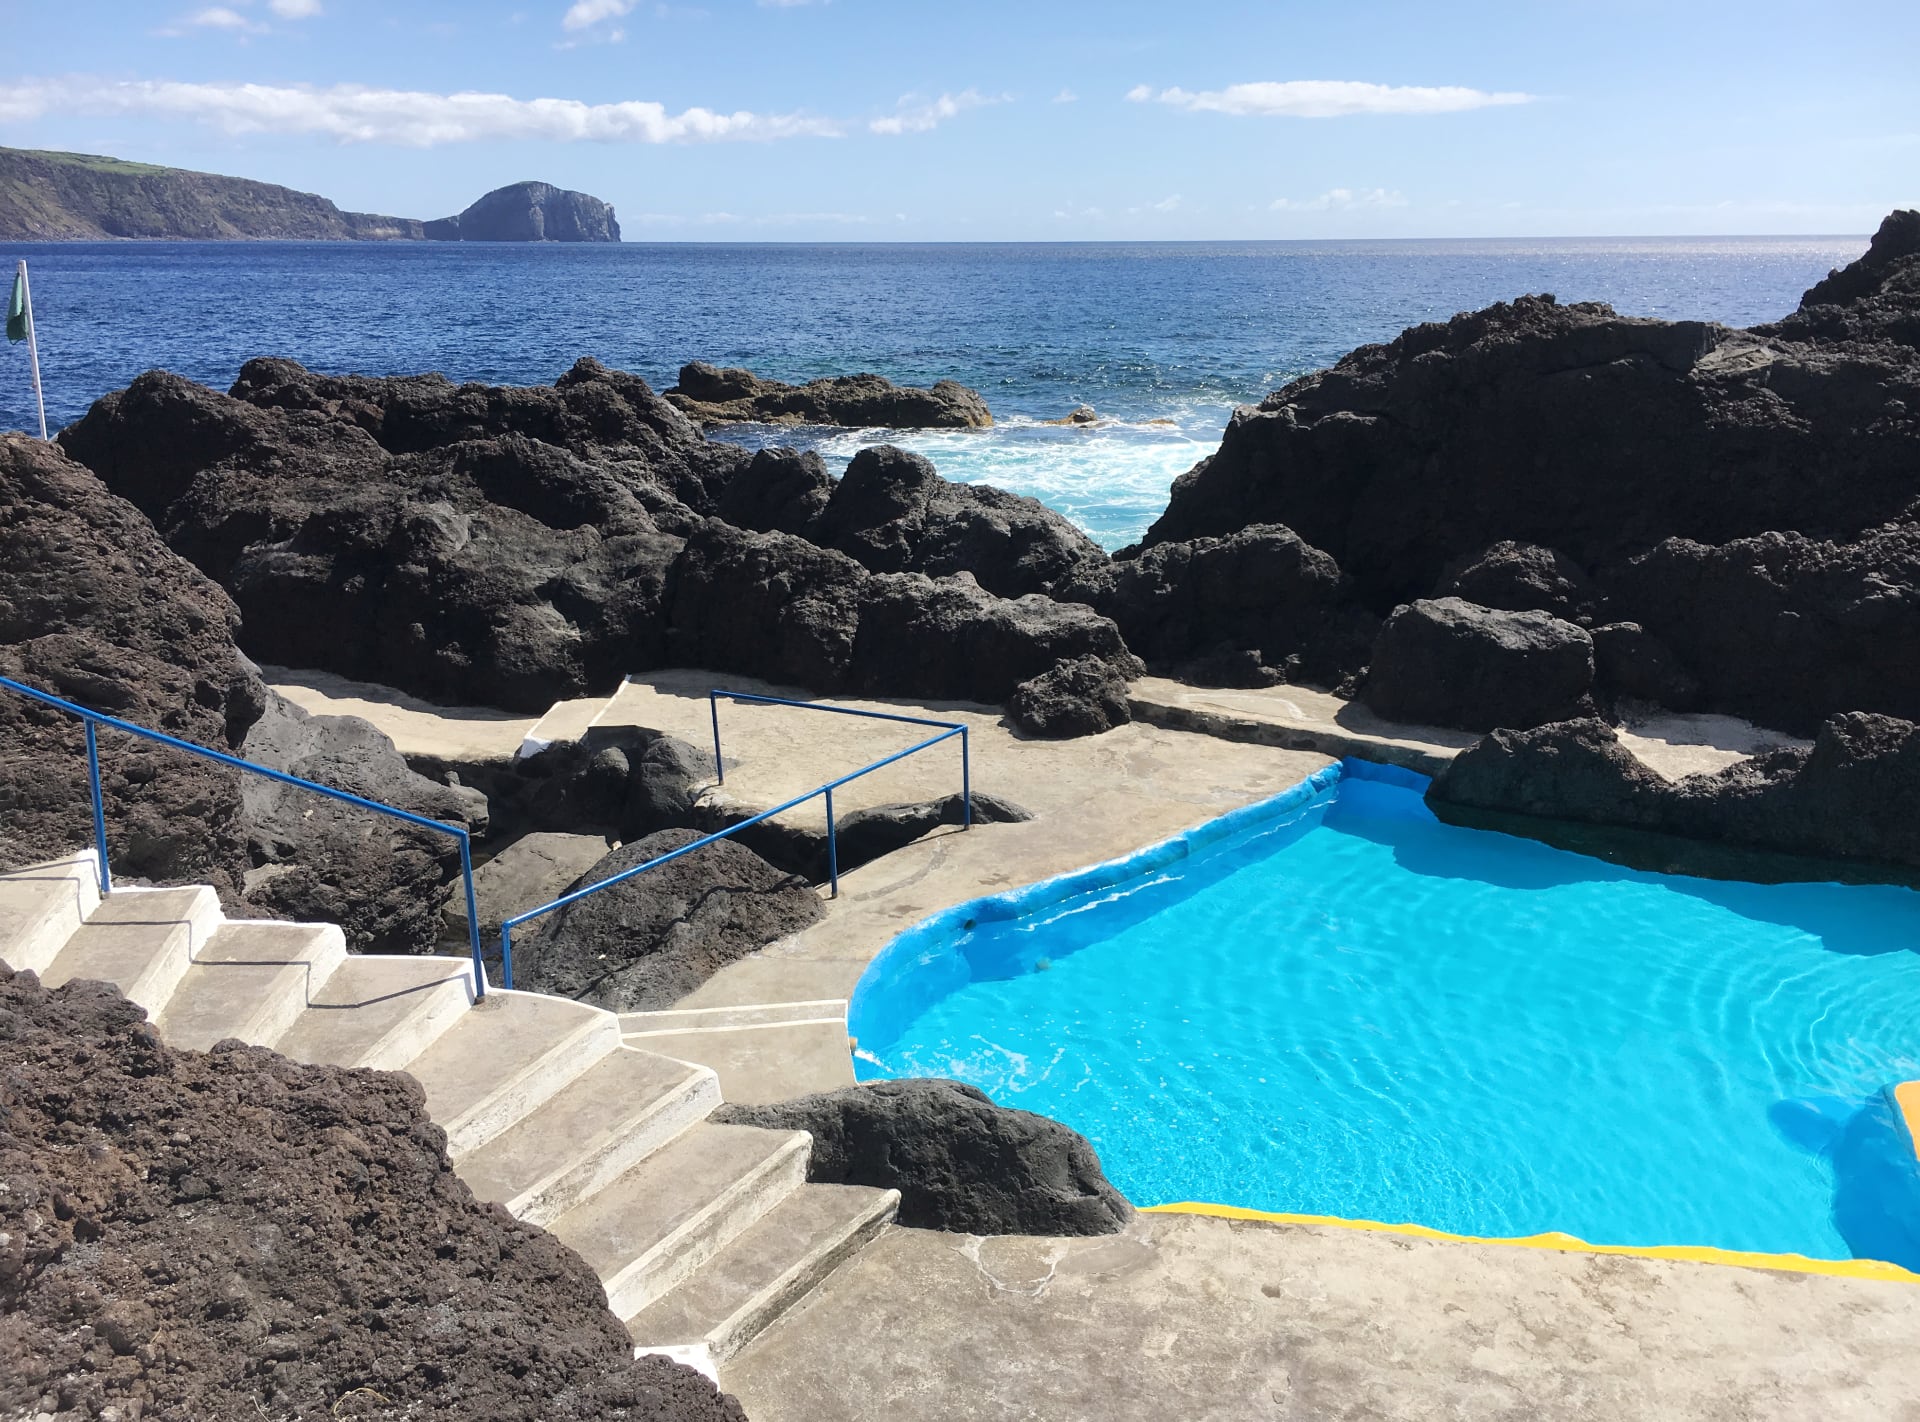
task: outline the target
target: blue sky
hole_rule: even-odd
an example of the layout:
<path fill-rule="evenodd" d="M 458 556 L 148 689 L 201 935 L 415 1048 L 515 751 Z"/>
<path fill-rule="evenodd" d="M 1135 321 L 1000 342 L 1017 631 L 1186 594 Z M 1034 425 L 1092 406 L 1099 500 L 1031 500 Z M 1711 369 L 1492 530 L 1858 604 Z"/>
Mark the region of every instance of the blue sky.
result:
<path fill-rule="evenodd" d="M 1536 0 L 1532 3 L 1165 3 L 973 0 L 460 0 L 4 0 L 12 75 L 0 98 L 0 144 L 91 151 L 288 183 L 360 210 L 429 218 L 457 211 L 486 189 L 529 176 L 583 189 L 614 202 L 629 240 L 1020 240 L 1867 232 L 1891 206 L 1920 204 L 1920 4 L 1695 0 Z"/>

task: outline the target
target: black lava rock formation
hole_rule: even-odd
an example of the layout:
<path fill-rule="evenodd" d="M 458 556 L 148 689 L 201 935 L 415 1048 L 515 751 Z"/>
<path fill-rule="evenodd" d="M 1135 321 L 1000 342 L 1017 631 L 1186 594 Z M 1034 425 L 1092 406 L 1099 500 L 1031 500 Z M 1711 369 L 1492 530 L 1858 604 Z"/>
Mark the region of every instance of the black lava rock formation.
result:
<path fill-rule="evenodd" d="M 1793 316 L 1752 330 L 1622 317 L 1603 305 L 1532 296 L 1408 330 L 1390 344 L 1364 347 L 1235 414 L 1219 452 L 1179 479 L 1141 554 L 1283 524 L 1350 579 L 1348 600 L 1378 617 L 1423 597 L 1458 596 L 1500 611 L 1542 611 L 1588 627 L 1633 623 L 1645 639 L 1603 652 L 1597 689 L 1602 698 L 1654 691 L 1805 734 L 1836 712 L 1860 709 L 1920 718 L 1920 590 L 1911 565 L 1920 496 L 1920 213 L 1889 216 L 1864 258 L 1812 287 Z M 1093 600 L 1118 621 L 1135 649 L 1158 661 L 1139 613 L 1118 597 Z M 1245 627 L 1228 633 L 1233 647 L 1251 650 L 1256 638 Z M 1277 608 L 1298 594 L 1290 587 L 1264 598 Z M 1499 712 L 1493 724 L 1518 725 L 1518 713 Z"/>
<path fill-rule="evenodd" d="M 982 428 L 992 426 L 992 416 L 980 393 L 953 380 L 938 380 L 931 388 L 901 387 L 878 375 L 865 374 L 817 379 L 799 387 L 757 376 L 741 368 L 719 368 L 697 360 L 682 366 L 676 385 L 665 392 L 667 399 L 705 426 L 740 423 L 809 424 L 872 428 Z"/>
<path fill-rule="evenodd" d="M 771 1105 L 725 1104 L 714 1113 L 714 1120 L 774 1129 L 805 1130 L 814 1136 L 808 1179 L 818 1183 L 846 1183 L 900 1190 L 899 1224 L 906 1226 L 978 1234 L 1086 1236 L 1116 1233 L 1131 1219 L 1132 1207 L 1106 1180 L 1091 1144 L 1070 1128 L 1032 1113 L 999 1107 L 974 1087 L 943 1079 L 884 1080 Z"/>
<path fill-rule="evenodd" d="M 254 360 L 227 397 L 160 371 L 142 376 L 61 434 L 63 446 L 145 510 L 174 548 L 222 584 L 240 607 L 245 648 L 261 661 L 329 670 L 442 701 L 538 712 L 559 699 L 609 690 L 622 674 L 676 663 L 759 676 L 828 693 L 849 691 L 995 702 L 1060 661 L 1088 655 L 1131 669 L 1118 629 L 1090 609 L 1036 592 L 1101 553 L 1057 516 L 1026 499 L 943 485 L 927 466 L 895 451 L 875 452 L 845 499 L 838 533 L 887 572 L 808 539 L 832 515 L 837 485 L 814 516 L 760 520 L 798 532 L 758 532 L 723 521 L 718 511 L 765 506 L 765 489 L 797 474 L 803 508 L 812 466 L 710 442 L 643 382 L 584 360 L 551 388 L 456 387 L 438 376 L 386 379 L 316 376 L 287 361 Z M 893 533 L 881 527 L 867 470 L 905 470 L 916 499 Z M 998 597 L 963 565 L 1012 594 Z"/>
<path fill-rule="evenodd" d="M 746 847 L 729 840 L 711 844 L 537 920 L 538 929 L 515 942 L 515 987 L 567 996 L 619 1013 L 668 1007 L 726 965 L 819 920 L 822 901 L 803 879 L 772 867 Z M 569 893 L 691 844 L 701 836 L 693 830 L 663 830 L 612 851 L 568 889 Z"/>
<path fill-rule="evenodd" d="M 1486 731 L 1502 726 L 1527 728 L 1593 711 L 1594 639 L 1582 628 L 1539 611 L 1495 611 L 1455 597 L 1417 601 L 1400 607 L 1384 622 L 1375 645 L 1362 697 L 1370 708 L 1392 721 Z"/>
<path fill-rule="evenodd" d="M 227 593 L 169 549 L 139 511 L 51 445 L 9 434 L 0 442 L 0 673 L 124 720 L 476 830 L 486 827 L 485 802 L 413 774 L 383 736 L 355 717 L 310 717 L 269 690 L 235 644 L 239 615 Z M 426 952 L 459 858 L 454 840 L 112 730 L 99 733 L 110 864 L 122 880 L 211 883 L 233 913 L 325 919 L 341 923 L 355 948 Z M 0 691 L 0 868 L 22 867 L 91 845 L 93 831 L 81 724 L 11 693 Z"/>
<path fill-rule="evenodd" d="M 231 1040 L 205 1053 L 166 1047 L 140 1009 L 100 982 L 75 981 L 49 993 L 32 974 L 0 969 L 0 1059 L 6 1063 L 6 1107 L 0 1118 L 0 1310 L 8 1346 L 0 1376 L 0 1412 L 16 1418 L 342 1419 L 467 1418 L 512 1422 L 746 1422 L 739 1405 L 694 1371 L 657 1356 L 638 1357 L 591 1267 L 551 1235 L 475 1198 L 447 1161 L 444 1132 L 428 1118 L 422 1089 L 408 1074 L 310 1065 Z"/>
<path fill-rule="evenodd" d="M 1636 831 L 1731 847 L 1891 868 L 1890 876 L 1910 881 L 1920 865 L 1920 821 L 1912 812 L 1920 791 L 1920 726 L 1869 712 L 1834 716 L 1822 726 L 1810 749 L 1787 748 L 1764 753 L 1717 772 L 1668 781 L 1622 748 L 1607 723 L 1588 719 L 1492 734 L 1454 759 L 1434 780 L 1426 799 L 1440 817 L 1566 843 L 1565 822 Z M 1744 855 L 1724 866 L 1656 841 L 1577 839 L 1574 846 L 1650 868 L 1721 877 L 1833 878 L 1830 865 L 1770 865 Z"/>

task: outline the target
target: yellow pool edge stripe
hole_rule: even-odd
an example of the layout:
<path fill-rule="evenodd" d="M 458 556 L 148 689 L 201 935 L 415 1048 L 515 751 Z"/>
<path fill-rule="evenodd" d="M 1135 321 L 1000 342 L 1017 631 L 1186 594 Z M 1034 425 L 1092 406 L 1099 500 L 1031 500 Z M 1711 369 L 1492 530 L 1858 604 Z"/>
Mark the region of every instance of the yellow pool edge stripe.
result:
<path fill-rule="evenodd" d="M 1916 1161 L 1920 1163 L 1920 1079 L 1899 1084 L 1892 1088 L 1890 1095 L 1897 1114 L 1901 1117 L 1916 1157 Z"/>
<path fill-rule="evenodd" d="M 1189 1214 L 1236 1220 L 1328 1227 L 1387 1233 L 1448 1242 L 1487 1244 L 1565 1252 L 1617 1255 L 1884 1281 L 1920 1284 L 1920 1275 L 1889 1262 L 1862 1259 L 1826 1260 L 1799 1255 L 1747 1252 L 1688 1245 L 1635 1246 L 1591 1244 L 1570 1235 L 1552 1232 L 1522 1237 L 1478 1237 L 1446 1232 L 1415 1224 L 1399 1224 L 1316 1215 L 1270 1212 L 1202 1202 L 1181 1202 L 1140 1208 L 1144 1213 Z M 1913 1092 L 1916 1107 L 1920 1107 L 1920 1081 Z"/>

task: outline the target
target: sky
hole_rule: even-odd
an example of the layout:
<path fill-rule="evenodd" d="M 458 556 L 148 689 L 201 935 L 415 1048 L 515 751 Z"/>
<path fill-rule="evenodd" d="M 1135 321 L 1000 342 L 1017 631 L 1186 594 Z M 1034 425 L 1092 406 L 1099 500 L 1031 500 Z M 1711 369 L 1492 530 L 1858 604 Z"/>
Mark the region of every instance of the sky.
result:
<path fill-rule="evenodd" d="M 0 93 L 0 145 L 85 151 L 272 181 L 323 194 L 347 209 L 426 218 L 455 213 L 488 189 L 531 177 L 586 191 L 613 202 L 628 241 L 921 241 L 1868 233 L 1891 207 L 1920 205 L 1920 4 L 1701 0 L 1436 0 L 1231 3 L 1128 0 L 666 0 L 0 0 L 12 70 Z"/>

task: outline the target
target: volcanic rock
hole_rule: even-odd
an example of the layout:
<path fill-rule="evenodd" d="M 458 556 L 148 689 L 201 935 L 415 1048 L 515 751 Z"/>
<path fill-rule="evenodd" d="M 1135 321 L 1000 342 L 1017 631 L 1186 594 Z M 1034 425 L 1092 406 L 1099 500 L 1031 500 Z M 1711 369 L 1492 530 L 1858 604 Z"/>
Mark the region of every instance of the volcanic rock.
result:
<path fill-rule="evenodd" d="M 1685 713 L 1699 707 L 1703 690 L 1699 679 L 1681 665 L 1669 646 L 1635 622 L 1618 622 L 1592 628 L 1597 683 L 1608 700 L 1630 699 Z"/>
<path fill-rule="evenodd" d="M 1085 607 L 1032 594 L 1011 600 L 991 596 L 966 572 L 935 580 L 919 574 L 871 574 L 852 558 L 790 535 L 749 533 L 712 519 L 690 534 L 666 595 L 670 659 L 828 692 L 853 691 L 924 698 L 1000 703 L 1021 683 L 1075 657 L 1090 656 L 1133 674 L 1135 664 L 1113 624 Z"/>
<path fill-rule="evenodd" d="M 1778 323 L 1755 330 L 1792 339 L 1839 342 L 1886 341 L 1920 349 L 1920 210 L 1897 210 L 1884 219 L 1863 256 L 1848 267 L 1832 272 L 1804 294 L 1798 310 Z"/>
<path fill-rule="evenodd" d="M 311 717 L 270 691 L 234 644 L 239 615 L 226 593 L 167 547 L 139 511 L 54 447 L 16 435 L 0 440 L 0 674 L 148 728 L 481 832 L 487 822 L 485 801 L 413 775 L 385 737 L 358 718 Z M 106 728 L 99 735 L 110 866 L 120 879 L 211 884 L 235 914 L 261 913 L 338 922 L 355 947 L 424 952 L 459 862 L 454 840 Z M 0 691 L 0 867 L 17 868 L 90 845 L 93 839 L 83 733 L 78 721 Z"/>
<path fill-rule="evenodd" d="M 439 935 L 441 910 L 462 870 L 457 838 L 256 775 L 244 775 L 240 782 L 245 832 L 253 869 L 246 878 L 248 902 L 281 918 L 340 923 L 354 952 L 431 953 Z M 476 790 L 436 783 L 414 772 L 385 735 L 361 718 L 313 715 L 271 692 L 268 706 L 239 747 L 241 758 L 484 836 L 488 829 L 488 799 Z"/>
<path fill-rule="evenodd" d="M 1826 721 L 1810 749 L 1789 748 L 1766 752 L 1720 771 L 1668 781 L 1630 755 L 1603 721 L 1579 720 L 1522 731 L 1498 731 L 1458 756 L 1434 780 L 1426 799 L 1443 818 L 1482 823 L 1477 814 L 1500 814 L 1499 828 L 1554 839 L 1553 820 L 1632 829 L 1776 853 L 1920 869 L 1920 827 L 1911 810 L 1920 789 L 1920 727 L 1901 719 L 1853 712 Z M 1642 866 L 1735 878 L 1832 878 L 1824 863 L 1802 870 L 1751 860 L 1667 862 L 1658 858 Z M 1635 841 L 1624 841 L 1618 856 L 1636 862 Z"/>
<path fill-rule="evenodd" d="M 736 671 L 825 691 L 852 690 L 997 702 L 1060 660 L 1088 654 L 1131 667 L 1116 628 L 1089 610 L 1036 597 L 996 598 L 959 567 L 971 563 L 1009 592 L 1048 585 L 1102 553 L 1063 521 L 1026 499 L 944 484 L 928 467 L 908 467 L 919 500 L 895 536 L 862 512 L 863 474 L 843 500 L 839 532 L 866 552 L 900 546 L 903 566 L 940 571 L 873 574 L 858 562 L 793 534 L 748 532 L 710 516 L 720 502 L 754 522 L 800 525 L 817 489 L 809 464 L 709 443 L 640 381 L 583 361 L 551 389 L 455 387 L 435 376 L 386 380 L 316 376 L 287 361 L 250 361 L 230 398 L 158 371 L 101 400 L 61 440 L 149 512 L 173 547 L 221 582 L 240 606 L 246 648 L 263 662 L 323 669 L 444 702 L 540 712 L 558 700 L 609 691 L 622 675 L 673 663 Z"/>
<path fill-rule="evenodd" d="M 720 494 L 716 513 L 723 521 L 753 531 L 809 535 L 833 495 L 834 483 L 817 453 L 774 448 L 758 451 L 748 465 L 738 471 Z"/>
<path fill-rule="evenodd" d="M 1255 525 L 1228 536 L 1158 544 L 1089 569 L 1089 576 L 1059 594 L 1089 602 L 1119 625 L 1129 647 L 1155 668 L 1211 684 L 1264 685 L 1283 680 L 1332 687 L 1364 669 L 1380 622 L 1364 607 L 1332 558 L 1283 526 Z"/>
<path fill-rule="evenodd" d="M 1903 410 L 1920 410 L 1920 357 L 1839 353 L 1701 323 L 1629 319 L 1600 304 L 1559 305 L 1550 297 L 1527 297 L 1407 331 L 1390 345 L 1365 347 L 1235 414 L 1218 453 L 1176 482 L 1169 508 L 1148 533 L 1149 544 L 1233 531 L 1252 522 L 1281 522 L 1333 556 L 1376 609 L 1422 594 L 1452 561 L 1506 539 L 1550 546 L 1587 568 L 1617 562 L 1670 536 L 1717 543 L 1782 527 L 1818 536 L 1846 536 L 1896 515 L 1913 498 L 1912 459 L 1920 428 Z"/>
<path fill-rule="evenodd" d="M 205 1053 L 168 1049 L 137 1008 L 102 983 L 78 981 L 48 993 L 32 975 L 0 968 L 0 1057 L 7 1069 L 0 1123 L 0 1306 L 7 1364 L 0 1368 L 0 1414 L 21 1419 L 467 1417 L 499 1422 L 745 1422 L 740 1408 L 695 1372 L 657 1357 L 637 1358 L 592 1269 L 549 1234 L 476 1199 L 451 1168 L 418 1084 L 408 1075 L 303 1064 L 230 1040 Z"/>
<path fill-rule="evenodd" d="M 1369 707 L 1388 720 L 1482 731 L 1503 726 L 1525 728 L 1590 713 L 1594 676 L 1594 643 L 1586 630 L 1543 613 L 1495 611 L 1450 597 L 1415 602 L 1397 609 L 1381 627 L 1362 697 Z"/>
<path fill-rule="evenodd" d="M 1768 533 L 1714 547 L 1680 539 L 1667 540 L 1614 572 L 1608 583 L 1616 607 L 1661 639 L 1704 687 L 1702 704 L 1796 734 L 1809 736 L 1834 709 L 1859 709 L 1920 719 L 1920 579 L 1920 523 L 1909 517 L 1839 542 L 1791 532 Z"/>
<path fill-rule="evenodd" d="M 1055 667 L 1016 687 L 1007 704 L 1008 721 L 1019 732 L 1039 738 L 1066 738 L 1096 734 L 1132 722 L 1127 679 L 1114 665 L 1094 658 L 1078 658 Z"/>
<path fill-rule="evenodd" d="M 960 793 L 929 800 L 881 805 L 855 810 L 836 818 L 837 868 L 843 874 L 895 851 L 944 826 L 958 827 L 966 823 L 965 801 Z M 762 821 L 740 831 L 734 838 L 771 864 L 822 885 L 829 881 L 831 864 L 823 815 L 817 824 L 788 817 Z M 756 808 L 721 800 L 700 803 L 688 817 L 693 826 L 711 834 L 738 824 L 759 812 Z M 1031 821 L 1032 812 L 1006 799 L 977 791 L 972 794 L 972 825 Z"/>
<path fill-rule="evenodd" d="M 1444 572 L 1434 597 L 1457 597 L 1487 608 L 1506 611 L 1542 611 L 1572 623 L 1592 618 L 1599 602 L 1599 593 L 1580 565 L 1552 549 L 1503 540 L 1468 558 L 1456 562 Z"/>
<path fill-rule="evenodd" d="M 1104 553 L 1072 523 L 1037 501 L 987 486 L 954 483 L 942 479 L 926 457 L 885 445 L 863 449 L 853 457 L 816 523 L 802 531 L 815 542 L 849 554 L 872 572 L 918 572 L 937 577 L 966 572 L 988 591 L 1007 598 L 1035 592 L 1053 594 L 1088 569 L 1106 564 Z"/>
<path fill-rule="evenodd" d="M 816 379 L 800 387 L 762 378 L 741 368 L 719 368 L 697 360 L 681 367 L 677 384 L 664 393 L 682 411 L 705 426 L 736 423 L 811 424 L 902 429 L 927 428 L 986 428 L 993 419 L 980 393 L 952 380 L 939 380 L 929 389 L 897 386 L 880 375 L 864 374 Z"/>
<path fill-rule="evenodd" d="M 711 844 L 559 910 L 539 922 L 539 930 L 515 944 L 515 983 L 518 988 L 573 997 L 617 1013 L 669 1007 L 721 968 L 820 919 L 823 911 L 818 896 L 803 880 L 772 867 L 744 846 L 729 840 Z M 613 851 L 570 886 L 568 893 L 661 857 L 701 838 L 693 830 L 662 830 Z"/>
<path fill-rule="evenodd" d="M 902 1195 L 897 1220 L 903 1226 L 976 1234 L 1087 1236 L 1118 1233 L 1132 1216 L 1132 1206 L 1106 1181 L 1093 1148 L 1080 1134 L 1043 1116 L 997 1106 L 976 1088 L 941 1078 L 878 1081 L 771 1105 L 724 1104 L 713 1114 L 716 1121 L 812 1133 L 809 1180 L 898 1189 Z"/>

